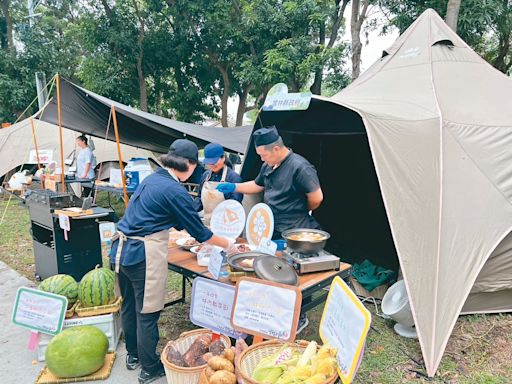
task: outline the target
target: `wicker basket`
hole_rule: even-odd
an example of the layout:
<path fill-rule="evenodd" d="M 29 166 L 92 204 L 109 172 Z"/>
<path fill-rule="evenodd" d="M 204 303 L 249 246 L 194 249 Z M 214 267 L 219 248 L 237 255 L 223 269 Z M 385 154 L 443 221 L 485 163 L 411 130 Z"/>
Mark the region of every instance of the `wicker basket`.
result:
<path fill-rule="evenodd" d="M 93 307 L 82 307 L 80 302 L 78 300 L 78 304 L 75 309 L 76 314 L 80 317 L 86 317 L 100 315 L 113 313 L 117 313 L 121 309 L 122 299 L 121 297 L 118 297 L 114 303 L 106 305 Z"/>
<path fill-rule="evenodd" d="M 273 340 L 272 340 L 252 345 L 242 353 L 238 359 L 237 364 L 240 374 L 243 380 L 243 384 L 261 384 L 253 379 L 252 378 L 252 374 L 257 365 L 262 359 L 271 355 L 279 351 L 283 346 L 284 342 Z M 305 350 L 309 343 L 306 341 L 297 341 L 294 343 L 288 343 L 289 346 L 302 352 Z M 326 380 L 325 384 L 334 384 L 338 377 L 337 373 Z"/>
<path fill-rule="evenodd" d="M 76 301 L 71 308 L 67 309 L 65 316 L 66 319 L 69 318 L 73 317 L 76 308 L 78 304 L 78 301 Z"/>
<path fill-rule="evenodd" d="M 388 282 L 384 284 L 377 287 L 371 291 L 366 290 L 354 277 L 350 277 L 350 282 L 356 295 L 364 297 L 373 297 L 373 298 L 382 300 L 389 286 Z"/>
<path fill-rule="evenodd" d="M 211 334 L 211 330 L 201 329 L 200 329 L 182 333 L 177 340 L 168 342 L 161 354 L 161 360 L 164 366 L 168 384 L 198 384 L 202 371 L 206 368 L 207 364 L 195 367 L 180 367 L 168 361 L 167 358 L 169 348 L 172 344 L 180 353 L 184 354 L 192 344 L 198 336 L 205 334 Z M 231 342 L 229 338 L 221 334 L 221 338 L 227 348 L 231 346 Z"/>

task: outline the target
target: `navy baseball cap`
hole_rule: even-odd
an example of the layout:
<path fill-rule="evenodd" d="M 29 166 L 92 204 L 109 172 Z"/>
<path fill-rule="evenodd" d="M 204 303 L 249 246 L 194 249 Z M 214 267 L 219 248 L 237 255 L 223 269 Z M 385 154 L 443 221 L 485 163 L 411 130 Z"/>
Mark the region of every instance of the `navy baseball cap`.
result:
<path fill-rule="evenodd" d="M 224 149 L 220 144 L 216 143 L 211 143 L 207 145 L 206 145 L 204 149 L 204 155 L 205 157 L 203 161 L 204 164 L 207 165 L 215 164 L 224 154 Z"/>
<path fill-rule="evenodd" d="M 198 149 L 197 145 L 193 142 L 189 140 L 185 139 L 178 139 L 173 142 L 169 148 L 168 154 L 173 154 L 171 155 L 182 157 L 191 160 L 198 161 Z"/>
<path fill-rule="evenodd" d="M 252 136 L 253 136 L 254 142 L 256 147 L 267 145 L 276 142 L 280 137 L 276 127 L 274 126 L 267 127 L 261 128 L 255 131 Z"/>

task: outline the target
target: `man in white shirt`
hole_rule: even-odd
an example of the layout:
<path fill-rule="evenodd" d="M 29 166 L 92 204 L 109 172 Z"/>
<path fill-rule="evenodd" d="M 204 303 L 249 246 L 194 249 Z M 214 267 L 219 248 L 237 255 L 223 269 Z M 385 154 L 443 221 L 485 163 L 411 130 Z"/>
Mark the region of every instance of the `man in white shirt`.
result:
<path fill-rule="evenodd" d="M 95 179 L 95 174 L 94 169 L 96 165 L 96 159 L 91 149 L 88 145 L 88 139 L 84 135 L 80 135 L 76 140 L 77 147 L 81 148 L 77 156 L 76 161 L 77 170 L 76 173 L 77 178 L 86 179 Z M 84 187 L 83 190 L 82 196 L 87 196 L 91 193 L 91 188 Z"/>

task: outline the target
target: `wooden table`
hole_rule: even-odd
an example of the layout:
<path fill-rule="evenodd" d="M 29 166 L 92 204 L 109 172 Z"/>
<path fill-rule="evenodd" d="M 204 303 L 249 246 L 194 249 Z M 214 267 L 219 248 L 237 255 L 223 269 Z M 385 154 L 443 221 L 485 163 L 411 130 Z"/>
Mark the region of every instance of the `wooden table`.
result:
<path fill-rule="evenodd" d="M 346 263 L 340 262 L 340 270 L 335 270 L 299 275 L 299 287 L 302 292 L 302 302 L 301 313 L 304 313 L 321 304 L 326 300 L 328 292 L 321 289 L 328 286 L 337 275 L 348 282 L 351 272 L 351 265 Z M 186 290 L 186 284 L 187 280 L 191 285 L 191 280 L 197 277 L 202 277 L 212 279 L 214 278 L 208 271 L 208 267 L 198 265 L 196 255 L 179 247 L 169 248 L 168 259 L 168 269 L 178 273 L 182 276 L 182 292 L 180 298 L 170 302 L 166 306 L 185 302 Z M 218 280 L 229 285 L 236 285 L 225 277 Z M 321 292 L 318 296 L 314 294 Z"/>

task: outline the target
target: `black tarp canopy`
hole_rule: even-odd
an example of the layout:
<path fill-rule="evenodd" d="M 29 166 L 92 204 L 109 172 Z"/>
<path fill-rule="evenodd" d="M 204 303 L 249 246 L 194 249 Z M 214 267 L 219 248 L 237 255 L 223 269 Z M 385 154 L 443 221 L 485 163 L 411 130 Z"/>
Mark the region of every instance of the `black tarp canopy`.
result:
<path fill-rule="evenodd" d="M 253 128 L 249 126 L 231 128 L 213 127 L 182 122 L 162 117 L 135 109 L 94 93 L 76 85 L 62 77 L 60 84 L 62 123 L 63 127 L 86 134 L 115 141 L 115 134 L 112 121 L 106 138 L 106 135 L 112 105 L 115 106 L 120 138 L 121 143 L 161 153 L 167 152 L 169 146 L 175 139 L 187 138 L 195 142 L 201 147 L 211 142 L 220 143 L 228 151 L 244 154 Z M 39 113 L 38 118 L 49 123 L 58 124 L 57 100 L 55 96 L 43 111 Z"/>

